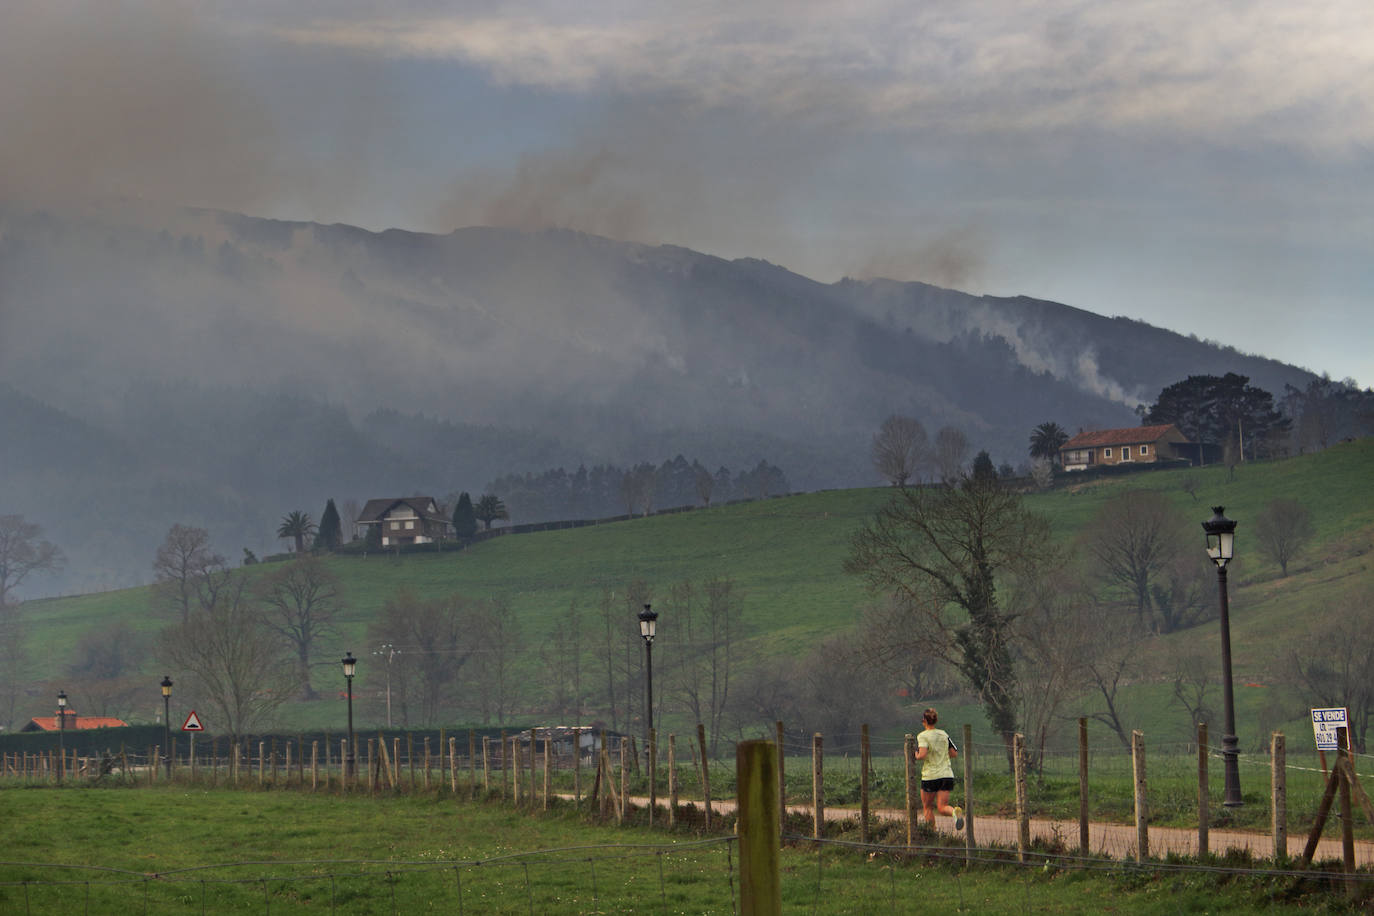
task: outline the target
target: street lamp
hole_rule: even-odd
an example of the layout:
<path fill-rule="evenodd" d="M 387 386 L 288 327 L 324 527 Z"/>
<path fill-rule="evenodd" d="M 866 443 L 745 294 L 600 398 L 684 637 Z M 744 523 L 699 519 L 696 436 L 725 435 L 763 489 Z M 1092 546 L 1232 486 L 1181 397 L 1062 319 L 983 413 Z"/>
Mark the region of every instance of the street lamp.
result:
<path fill-rule="evenodd" d="M 348 752 L 345 764 L 345 785 L 348 784 L 355 768 L 355 742 L 352 705 L 353 698 L 352 681 L 355 674 L 356 662 L 350 650 L 341 661 L 346 683 L 347 705 L 348 711 Z"/>
<path fill-rule="evenodd" d="M 1202 523 L 1206 536 L 1207 553 L 1218 569 L 1225 722 L 1223 740 L 1224 787 L 1223 806 L 1239 807 L 1243 804 L 1240 789 L 1238 767 L 1238 739 L 1236 734 L 1230 637 L 1227 565 L 1234 555 L 1234 533 L 1237 523 L 1224 516 L 1224 506 L 1213 507 L 1214 516 Z"/>
<path fill-rule="evenodd" d="M 160 685 L 164 703 L 164 726 L 165 730 L 164 751 L 164 757 L 167 776 L 170 780 L 172 770 L 171 749 L 170 714 L 169 709 L 171 690 L 173 683 L 169 676 L 165 675 Z"/>
<path fill-rule="evenodd" d="M 640 634 L 645 643 L 646 651 L 646 678 L 647 710 L 646 753 L 649 744 L 648 735 L 653 731 L 653 710 L 652 665 L 652 646 L 656 631 L 657 613 L 651 610 L 651 605 L 646 603 L 643 610 L 638 616 Z"/>
<path fill-rule="evenodd" d="M 63 690 L 57 696 L 59 731 L 59 765 L 57 774 L 58 782 L 62 781 L 66 763 L 64 742 L 65 718 L 68 697 Z"/>

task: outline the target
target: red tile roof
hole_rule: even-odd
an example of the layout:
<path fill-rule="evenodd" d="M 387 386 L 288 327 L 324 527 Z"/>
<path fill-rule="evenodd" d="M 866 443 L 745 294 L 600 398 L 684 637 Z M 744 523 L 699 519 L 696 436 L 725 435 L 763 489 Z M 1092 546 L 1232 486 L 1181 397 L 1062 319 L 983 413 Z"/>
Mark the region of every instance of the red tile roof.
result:
<path fill-rule="evenodd" d="M 66 717 L 65 730 L 81 730 L 111 727 L 126 727 L 127 723 L 117 718 L 98 716 L 78 716 L 68 713 Z M 34 717 L 24 729 L 26 731 L 59 731 L 57 715 L 46 717 Z"/>
<path fill-rule="evenodd" d="M 1174 424 L 1083 432 L 1071 438 L 1062 446 L 1060 450 L 1104 446 L 1131 445 L 1156 442 L 1170 431 L 1179 432 Z"/>

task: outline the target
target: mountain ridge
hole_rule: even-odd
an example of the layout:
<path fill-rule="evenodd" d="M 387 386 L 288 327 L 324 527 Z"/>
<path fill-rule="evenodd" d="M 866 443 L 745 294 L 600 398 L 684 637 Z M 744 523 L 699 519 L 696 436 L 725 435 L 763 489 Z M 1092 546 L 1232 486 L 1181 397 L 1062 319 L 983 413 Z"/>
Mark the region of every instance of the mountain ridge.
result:
<path fill-rule="evenodd" d="M 998 462 L 1021 463 L 1030 427 L 1051 419 L 1069 429 L 1136 424 L 1132 406 L 1189 374 L 1239 372 L 1276 394 L 1314 378 L 1310 372 L 1147 325 L 1030 297 L 978 296 L 915 282 L 846 279 L 826 284 L 768 262 L 615 240 L 559 228 L 534 232 L 472 226 L 442 235 L 279 220 L 206 210 L 111 212 L 82 216 L 3 210 L 0 221 L 0 385 L 65 417 L 12 432 L 0 484 L 0 512 L 20 512 L 41 523 L 73 559 L 61 588 L 143 581 L 160 537 L 173 522 L 209 527 L 220 542 L 271 551 L 276 520 L 288 510 L 394 493 L 476 491 L 503 474 L 539 473 L 552 467 L 685 459 L 739 470 L 770 461 L 800 490 L 873 484 L 867 443 L 884 416 L 915 415 L 933 432 L 953 424 Z M 85 424 L 89 442 L 68 480 L 53 471 L 70 461 L 71 423 Z M 89 521 L 98 511 L 139 518 L 111 545 L 99 542 L 119 525 Z M 14 395 L 0 398 L 3 418 L 23 411 Z M 378 410 L 404 418 L 381 423 Z"/>

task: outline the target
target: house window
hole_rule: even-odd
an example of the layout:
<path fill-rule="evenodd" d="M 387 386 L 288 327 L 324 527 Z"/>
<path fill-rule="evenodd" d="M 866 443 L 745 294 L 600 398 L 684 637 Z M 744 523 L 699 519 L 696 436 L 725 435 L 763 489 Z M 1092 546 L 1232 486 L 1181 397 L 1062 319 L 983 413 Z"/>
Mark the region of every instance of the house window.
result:
<path fill-rule="evenodd" d="M 400 530 L 400 522 L 396 521 L 391 521 L 390 526 L 391 530 L 395 531 L 396 530 Z"/>
<path fill-rule="evenodd" d="M 1142 457 L 1147 455 L 1149 447 L 1146 445 L 1141 445 L 1139 448 L 1139 453 Z"/>
<path fill-rule="evenodd" d="M 405 523 L 406 530 L 412 530 L 414 527 L 414 520 L 407 520 Z"/>
<path fill-rule="evenodd" d="M 1110 447 L 1106 447 L 1103 452 L 1103 456 L 1108 459 L 1112 457 L 1112 450 Z"/>

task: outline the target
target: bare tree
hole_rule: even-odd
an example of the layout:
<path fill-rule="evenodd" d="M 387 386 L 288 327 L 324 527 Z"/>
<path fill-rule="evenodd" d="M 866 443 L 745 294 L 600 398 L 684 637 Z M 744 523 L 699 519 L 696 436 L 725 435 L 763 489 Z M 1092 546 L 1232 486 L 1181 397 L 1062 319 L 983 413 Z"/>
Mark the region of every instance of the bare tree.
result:
<path fill-rule="evenodd" d="M 478 647 L 469 637 L 473 612 L 479 603 L 459 595 L 421 601 L 410 590 L 402 590 L 387 602 L 369 630 L 369 642 L 396 647 L 401 661 L 393 672 L 393 695 L 399 699 L 402 723 L 427 725 L 437 722 L 442 708 L 448 703 L 463 667 Z"/>
<path fill-rule="evenodd" d="M 1255 519 L 1256 539 L 1260 552 L 1267 558 L 1281 566 L 1281 576 L 1287 577 L 1289 564 L 1304 550 L 1315 534 L 1310 512 L 1295 499 L 1279 497 L 1269 501 Z"/>
<path fill-rule="evenodd" d="M 125 622 L 115 622 L 95 630 L 88 630 L 77 642 L 72 660 L 66 671 L 70 680 L 74 710 L 80 714 L 125 718 L 135 707 L 138 696 L 146 691 L 146 681 L 135 673 L 148 652 L 147 641 Z"/>
<path fill-rule="evenodd" d="M 1371 718 L 1374 714 L 1374 630 L 1365 619 L 1344 613 L 1338 613 L 1308 623 L 1309 636 L 1300 640 L 1287 653 L 1288 678 L 1311 699 L 1312 705 L 1347 708 L 1351 743 L 1359 754 L 1367 753 L 1366 735 Z M 1374 602 L 1374 588 L 1366 587 L 1352 597 L 1351 607 L 1368 609 Z"/>
<path fill-rule="evenodd" d="M 277 634 L 267 626 L 248 592 L 246 574 L 229 572 L 223 587 L 216 590 L 213 601 L 184 622 L 168 628 L 161 633 L 158 655 L 191 681 L 186 693 L 195 700 L 205 702 L 214 712 L 216 724 L 234 738 L 260 727 L 275 709 L 290 699 L 299 687 L 297 671 Z"/>
<path fill-rule="evenodd" d="M 552 710 L 561 716 L 570 716 L 574 722 L 581 723 L 583 716 L 583 647 L 584 637 L 582 615 L 577 599 L 572 598 L 565 614 L 555 615 L 539 653 L 542 689 L 549 700 Z"/>
<path fill-rule="evenodd" d="M 303 699 L 312 699 L 317 695 L 310 683 L 310 659 L 312 649 L 318 639 L 333 632 L 333 619 L 344 606 L 338 578 L 317 555 L 306 553 L 299 555 L 296 561 L 285 564 L 260 582 L 256 591 L 266 624 L 288 641 L 296 657 Z"/>
<path fill-rule="evenodd" d="M 1093 569 L 1110 594 L 1116 594 L 1125 605 L 1134 609 L 1139 624 L 1145 626 L 1153 622 L 1153 588 L 1164 576 L 1166 570 L 1177 561 L 1190 541 L 1188 523 L 1162 494 L 1153 490 L 1132 490 L 1108 499 L 1081 533 L 1080 541 L 1093 560 Z"/>
<path fill-rule="evenodd" d="M 1193 641 L 1174 644 L 1168 656 L 1169 667 L 1173 672 L 1171 682 L 1174 699 L 1189 713 L 1194 735 L 1199 724 L 1214 721 L 1215 715 L 1208 695 L 1217 685 L 1215 674 L 1217 660 L 1213 649 Z"/>
<path fill-rule="evenodd" d="M 909 481 L 918 476 L 929 455 L 929 437 L 923 425 L 914 418 L 891 414 L 884 422 L 871 441 L 871 460 L 877 472 L 893 486 L 904 487 Z"/>
<path fill-rule="evenodd" d="M 995 483 L 964 478 L 958 485 L 939 489 L 902 489 L 853 540 L 845 571 L 863 576 L 875 591 L 891 595 L 912 622 L 892 635 L 914 652 L 932 652 L 956 667 L 978 693 L 990 723 L 1010 749 L 1020 705 L 1013 650 L 1016 635 L 1014 617 L 999 601 L 997 577 L 1010 583 L 1034 581 L 1054 558 L 1047 522 L 1025 510 L 1020 497 Z"/>
<path fill-rule="evenodd" d="M 951 426 L 944 426 L 937 432 L 934 445 L 933 456 L 936 467 L 942 481 L 948 484 L 957 481 L 964 472 L 970 446 L 967 436 L 960 430 Z"/>
<path fill-rule="evenodd" d="M 23 619 L 22 605 L 17 604 L 8 606 L 0 606 L 0 723 L 6 731 L 13 731 L 20 702 L 30 682 L 31 660 L 26 650 L 27 628 Z"/>
<path fill-rule="evenodd" d="M 492 601 L 472 602 L 468 610 L 468 633 L 475 650 L 467 668 L 469 691 L 476 700 L 484 722 L 503 725 L 517 691 L 517 681 L 513 676 L 514 666 L 520 650 L 521 640 L 519 629 L 506 603 Z"/>
<path fill-rule="evenodd" d="M 697 497 L 702 506 L 709 508 L 715 486 L 715 478 L 706 468 L 698 466 L 695 471 L 694 482 Z"/>
<path fill-rule="evenodd" d="M 957 689 L 957 672 L 937 654 L 914 647 L 906 640 L 893 640 L 890 635 L 912 624 L 909 615 L 910 605 L 892 596 L 885 596 L 863 609 L 859 626 L 854 638 L 866 664 L 876 669 L 915 702 L 920 698 L 937 698 L 949 695 Z"/>
<path fill-rule="evenodd" d="M 214 602 L 214 594 L 226 568 L 225 558 L 209 549 L 209 533 L 205 529 L 174 524 L 169 530 L 164 542 L 157 550 L 153 563 L 156 582 L 152 595 L 155 603 L 175 611 L 183 624 L 188 623 L 192 609 L 205 607 Z"/>
<path fill-rule="evenodd" d="M 794 669 L 791 680 L 795 701 L 795 714 L 808 731 L 824 733 L 828 750 L 857 750 L 860 745 L 860 722 L 880 727 L 897 719 L 897 710 L 893 698 L 892 683 L 881 677 L 855 677 L 854 672 L 859 670 L 862 654 L 852 634 L 843 633 L 833 635 L 820 642 Z"/>
<path fill-rule="evenodd" d="M 13 592 L 31 574 L 37 572 L 54 572 L 60 570 L 66 559 L 59 547 L 42 538 L 42 527 L 36 523 L 26 522 L 23 515 L 0 515 L 0 612 L 14 602 Z"/>
<path fill-rule="evenodd" d="M 603 589 L 598 605 L 600 636 L 593 650 L 595 662 L 604 675 L 604 702 L 614 730 L 630 726 L 639 700 L 633 683 L 635 674 L 639 669 L 641 649 L 636 620 L 637 612 L 651 599 L 648 584 L 641 580 L 634 580 L 622 590 Z"/>
<path fill-rule="evenodd" d="M 738 594 L 732 579 L 712 579 L 698 587 L 686 581 L 672 588 L 665 620 L 670 620 L 676 634 L 675 643 L 680 647 L 671 682 L 673 690 L 696 722 L 706 724 L 710 737 L 709 753 L 715 756 L 723 733 L 724 720 L 730 700 L 740 613 Z"/>
<path fill-rule="evenodd" d="M 628 515 L 640 514 L 646 516 L 652 513 L 655 491 L 657 483 L 657 471 L 652 464 L 645 462 L 625 471 L 620 482 L 621 496 L 625 503 Z"/>
<path fill-rule="evenodd" d="M 1081 625 L 1083 596 L 1067 575 L 1051 574 L 1029 582 L 1016 596 L 1017 678 L 1022 687 L 1020 723 L 1027 740 L 1027 759 L 1032 768 L 1038 770 L 1043 767 L 1047 745 L 1064 718 L 1063 708 L 1087 689 L 1088 680 L 1085 675 L 1084 640 Z"/>

